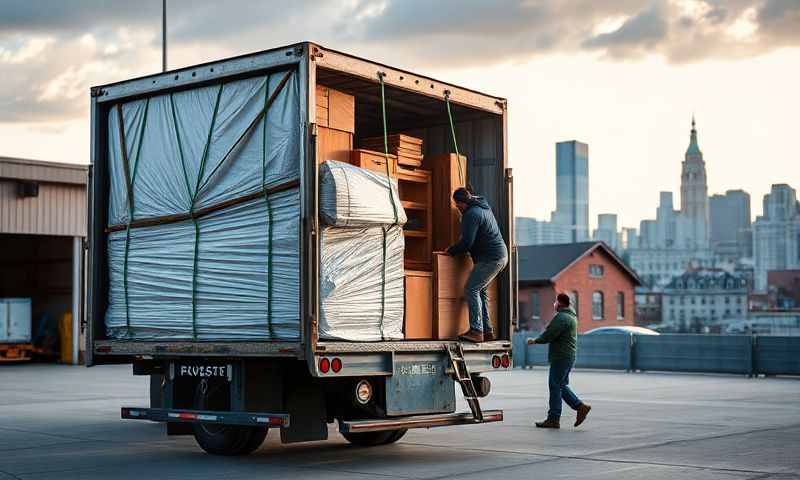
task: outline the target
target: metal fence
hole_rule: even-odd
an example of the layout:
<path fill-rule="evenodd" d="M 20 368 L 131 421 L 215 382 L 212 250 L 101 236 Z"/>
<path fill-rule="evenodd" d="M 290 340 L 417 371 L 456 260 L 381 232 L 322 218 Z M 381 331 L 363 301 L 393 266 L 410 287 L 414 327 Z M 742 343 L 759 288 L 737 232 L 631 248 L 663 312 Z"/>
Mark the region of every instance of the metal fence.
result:
<path fill-rule="evenodd" d="M 752 375 L 762 374 L 773 375 L 800 375 L 800 337 L 676 334 L 648 335 L 607 334 L 603 335 L 579 335 L 576 367 L 624 370 L 628 371 L 642 370 L 686 372 L 729 373 Z M 536 365 L 547 365 L 547 345 L 527 345 L 527 338 L 538 336 L 538 332 L 519 331 L 513 337 L 514 367 L 528 367 Z"/>

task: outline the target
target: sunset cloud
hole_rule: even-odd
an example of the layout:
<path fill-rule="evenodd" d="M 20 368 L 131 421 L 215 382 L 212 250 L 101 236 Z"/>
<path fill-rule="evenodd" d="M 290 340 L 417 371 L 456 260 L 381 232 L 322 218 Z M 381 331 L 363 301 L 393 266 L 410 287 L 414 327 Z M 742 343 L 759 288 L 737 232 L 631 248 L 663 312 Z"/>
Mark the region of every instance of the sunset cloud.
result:
<path fill-rule="evenodd" d="M 609 61 L 626 62 L 654 56 L 676 64 L 757 56 L 780 48 L 800 45 L 800 2 L 791 0 L 537 0 L 487 2 L 479 0 L 350 0 L 340 3 L 307 1 L 252 2 L 245 0 L 228 0 L 221 9 L 219 2 L 207 0 L 169 0 L 170 65 L 183 65 L 304 40 L 318 41 L 347 50 L 417 68 L 467 67 L 524 61 L 551 54 L 589 53 Z M 88 110 L 88 87 L 157 71 L 160 52 L 160 1 L 84 0 L 57 2 L 38 0 L 7 0 L 0 4 L 0 64 L 5 84 L 0 93 L 0 122 L 61 121 L 85 115 Z"/>

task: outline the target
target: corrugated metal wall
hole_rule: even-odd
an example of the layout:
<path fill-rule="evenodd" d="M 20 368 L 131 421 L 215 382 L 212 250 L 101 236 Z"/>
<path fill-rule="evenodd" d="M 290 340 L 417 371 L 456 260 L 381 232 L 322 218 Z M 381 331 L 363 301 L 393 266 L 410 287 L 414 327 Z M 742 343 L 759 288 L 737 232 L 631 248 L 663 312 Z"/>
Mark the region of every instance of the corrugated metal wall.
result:
<path fill-rule="evenodd" d="M 0 157 L 0 178 L 27 180 L 44 182 L 78 184 L 85 185 L 87 181 L 86 176 L 86 165 L 52 162 L 4 157 Z"/>
<path fill-rule="evenodd" d="M 87 236 L 87 216 L 86 185 L 39 183 L 39 196 L 23 198 L 18 195 L 18 184 L 15 180 L 0 179 L 0 234 L 27 234 L 69 236 Z"/>
<path fill-rule="evenodd" d="M 501 127 L 500 119 L 496 116 L 487 114 L 486 117 L 469 121 L 457 122 L 455 126 L 460 154 L 466 155 L 468 162 L 468 176 L 473 187 L 478 194 L 485 197 L 496 212 L 504 212 L 505 208 L 500 209 L 498 203 L 502 197 L 499 189 L 504 187 L 502 168 L 498 168 L 502 163 Z M 425 129 L 410 130 L 406 133 L 423 139 L 424 154 L 453 153 L 452 136 L 449 124 Z"/>

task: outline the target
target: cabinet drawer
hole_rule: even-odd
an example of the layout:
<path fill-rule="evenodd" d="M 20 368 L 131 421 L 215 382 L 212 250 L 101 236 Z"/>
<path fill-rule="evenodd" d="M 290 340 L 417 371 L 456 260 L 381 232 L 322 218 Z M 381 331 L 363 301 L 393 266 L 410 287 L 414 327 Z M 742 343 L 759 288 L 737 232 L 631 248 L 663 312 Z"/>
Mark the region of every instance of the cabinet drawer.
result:
<path fill-rule="evenodd" d="M 350 163 L 356 166 L 381 173 L 386 173 L 386 157 L 383 153 L 361 149 L 356 149 L 351 152 Z M 397 156 L 389 154 L 389 172 L 391 176 L 396 176 L 397 172 Z"/>

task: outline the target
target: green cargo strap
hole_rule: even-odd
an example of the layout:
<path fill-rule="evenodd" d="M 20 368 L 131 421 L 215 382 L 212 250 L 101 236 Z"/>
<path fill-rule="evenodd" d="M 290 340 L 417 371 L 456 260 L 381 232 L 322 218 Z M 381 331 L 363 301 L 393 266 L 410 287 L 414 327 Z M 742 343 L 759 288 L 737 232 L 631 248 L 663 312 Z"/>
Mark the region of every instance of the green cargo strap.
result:
<path fill-rule="evenodd" d="M 269 89 L 270 75 L 267 75 L 265 83 L 264 110 L 265 112 L 263 121 L 262 144 L 262 179 L 261 184 L 264 191 L 264 198 L 267 210 L 267 228 L 268 232 L 267 267 L 267 325 L 270 339 L 274 338 L 272 322 L 273 273 L 273 221 L 272 208 L 268 191 L 266 187 L 266 175 L 268 158 L 267 141 L 268 112 L 269 106 Z"/>
<path fill-rule="evenodd" d="M 383 254 L 382 260 L 381 281 L 381 321 L 379 326 L 381 338 L 383 340 L 385 339 L 384 330 L 385 302 L 386 269 L 387 245 L 387 231 L 385 226 L 381 226 L 383 238 L 382 250 Z"/>
<path fill-rule="evenodd" d="M 384 76 L 387 75 L 383 72 L 378 72 L 378 77 L 380 81 L 383 130 L 385 163 L 386 175 L 388 186 L 390 202 L 392 206 L 394 219 L 393 225 L 398 225 L 399 218 L 393 195 L 392 182 L 389 166 L 388 141 L 388 133 L 385 96 Z M 386 269 L 387 246 L 386 237 L 386 228 L 382 227 L 383 238 L 382 253 L 382 270 L 381 293 L 381 307 L 380 326 L 381 340 L 385 339 L 384 332 L 385 310 Z"/>
<path fill-rule="evenodd" d="M 126 324 L 126 336 L 130 337 L 131 331 L 128 280 L 128 270 L 130 243 L 130 226 L 134 216 L 134 199 L 133 190 L 139 163 L 139 158 L 143 141 L 144 132 L 146 125 L 150 99 L 145 100 L 145 107 L 142 119 L 140 123 L 139 139 L 134 159 L 133 172 L 130 172 L 130 167 L 127 154 L 127 146 L 125 138 L 124 119 L 121 103 L 116 105 L 118 115 L 118 126 L 122 157 L 126 183 L 128 210 L 128 218 L 126 226 L 126 235 L 124 252 L 123 271 L 123 283 L 125 302 Z"/>
<path fill-rule="evenodd" d="M 451 133 L 453 144 L 457 158 L 458 166 L 459 182 L 463 185 L 465 185 L 470 192 L 474 191 L 468 181 L 465 184 L 465 174 L 462 172 L 463 168 L 461 162 L 460 154 L 458 148 L 457 140 L 451 108 L 449 99 L 450 95 L 450 91 L 445 89 L 444 95 Z"/>
<path fill-rule="evenodd" d="M 385 91 L 383 78 L 386 74 L 383 72 L 378 72 L 378 76 L 380 80 L 381 94 L 382 117 L 383 125 L 384 148 L 385 162 L 385 167 L 389 193 L 390 202 L 392 206 L 394 219 L 394 225 L 398 224 L 398 214 L 394 199 L 391 179 L 389 165 L 388 140 L 387 118 L 386 113 Z"/>
<path fill-rule="evenodd" d="M 204 175 L 206 161 L 208 156 L 212 135 L 215 125 L 220 103 L 223 88 L 223 84 L 220 84 L 217 92 L 215 105 L 204 149 L 202 155 L 197 179 L 194 192 L 191 189 L 186 168 L 182 146 L 178 127 L 173 95 L 174 94 L 170 93 L 170 101 L 173 120 L 181 163 L 188 194 L 190 198 L 190 213 L 195 231 L 194 251 L 193 256 L 192 287 L 192 331 L 193 339 L 197 341 L 197 279 L 200 230 L 198 219 L 194 215 L 196 201 L 201 185 L 201 181 Z"/>
<path fill-rule="evenodd" d="M 238 147 L 243 140 L 252 132 L 266 114 L 269 109 L 292 75 L 294 71 L 291 70 L 286 73 L 273 92 L 264 108 L 262 108 L 243 132 L 232 145 L 207 177 L 203 184 L 201 184 L 199 189 L 202 190 L 210 181 L 221 167 Z"/>

